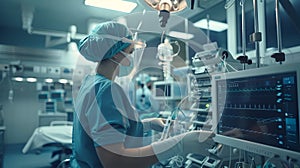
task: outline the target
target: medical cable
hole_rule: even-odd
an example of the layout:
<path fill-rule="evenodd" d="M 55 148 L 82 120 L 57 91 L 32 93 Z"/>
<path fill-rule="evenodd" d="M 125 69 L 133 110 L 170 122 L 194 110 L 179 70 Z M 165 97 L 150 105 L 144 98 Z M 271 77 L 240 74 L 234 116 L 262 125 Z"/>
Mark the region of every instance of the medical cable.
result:
<path fill-rule="evenodd" d="M 163 31 L 161 37 L 161 43 L 163 43 L 163 39 L 165 32 L 166 31 Z"/>
<path fill-rule="evenodd" d="M 234 68 L 234 67 L 224 60 L 220 58 L 219 58 L 222 62 L 228 66 L 233 70 L 237 72 L 238 70 Z M 227 67 L 226 69 L 228 70 Z"/>
<path fill-rule="evenodd" d="M 232 154 L 231 149 L 232 151 L 232 147 L 230 145 L 229 147 L 229 153 L 230 151 L 229 156 L 229 160 L 228 167 L 230 168 L 231 166 L 231 161 L 232 155 L 231 157 Z"/>
<path fill-rule="evenodd" d="M 238 162 L 236 162 L 234 167 L 236 168 L 238 165 L 239 164 L 244 162 L 241 162 L 241 156 L 242 158 L 241 154 L 241 150 L 239 150 L 239 153 Z M 230 160 L 231 162 L 231 157 Z"/>
<path fill-rule="evenodd" d="M 166 121 L 164 128 L 162 132 L 161 138 L 158 140 L 161 141 L 167 138 L 167 137 L 169 133 L 172 119 L 173 113 L 172 115 L 173 112 L 171 114 L 171 115 L 169 115 Z"/>
<path fill-rule="evenodd" d="M 288 167 L 290 168 L 294 168 L 294 164 L 292 162 L 292 158 L 289 158 L 288 161 Z"/>
<path fill-rule="evenodd" d="M 177 108 L 174 109 L 168 117 L 165 124 L 164 128 L 162 132 L 161 138 L 159 139 L 160 141 L 166 139 L 168 137 L 170 130 L 172 121 L 176 119 L 177 115 L 177 113 L 178 111 L 183 113 L 184 114 L 181 109 L 177 107 Z M 185 118 L 185 115 L 184 116 Z"/>
<path fill-rule="evenodd" d="M 251 161 L 250 168 L 252 168 L 254 166 L 256 168 L 256 165 L 254 156 L 251 156 Z M 249 157 L 250 157 L 250 156 L 249 155 Z"/>
<path fill-rule="evenodd" d="M 183 165 L 184 159 L 185 158 L 179 155 L 177 155 L 171 158 L 170 159 L 170 163 L 169 163 L 172 168 L 182 167 Z"/>
<path fill-rule="evenodd" d="M 286 165 L 288 164 L 283 161 L 281 161 L 281 164 L 283 168 L 294 168 L 294 166 L 292 165 L 290 166 Z"/>
<path fill-rule="evenodd" d="M 177 115 L 177 112 L 181 112 L 182 113 L 184 117 L 186 117 L 184 113 L 181 109 L 181 104 L 182 106 L 183 102 L 189 97 L 188 96 L 184 97 L 178 104 L 177 107 L 173 109 L 171 113 L 168 117 L 165 124 L 164 128 L 162 132 L 161 139 L 160 137 L 159 141 L 163 140 L 167 138 L 169 134 L 172 121 L 176 119 Z"/>
<path fill-rule="evenodd" d="M 269 168 L 267 167 L 268 163 L 271 163 L 272 165 L 271 161 L 274 157 L 275 159 L 276 154 L 275 156 L 269 157 L 265 162 L 262 167 L 263 168 Z"/>

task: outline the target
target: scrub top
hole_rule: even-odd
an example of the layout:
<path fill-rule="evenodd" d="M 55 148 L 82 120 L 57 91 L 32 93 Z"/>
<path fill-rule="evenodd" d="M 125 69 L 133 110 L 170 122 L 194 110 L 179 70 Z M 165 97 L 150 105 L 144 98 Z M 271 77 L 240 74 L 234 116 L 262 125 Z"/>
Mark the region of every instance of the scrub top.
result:
<path fill-rule="evenodd" d="M 86 168 L 95 167 L 99 168 L 103 167 L 97 155 L 95 147 L 118 143 L 124 143 L 126 148 L 130 148 L 141 147 L 143 142 L 143 126 L 137 113 L 130 103 L 122 88 L 117 84 L 101 75 L 97 74 L 98 75 L 88 75 L 83 81 L 75 101 L 75 112 L 73 124 L 73 153 L 71 159 L 71 166 L 74 167 Z"/>

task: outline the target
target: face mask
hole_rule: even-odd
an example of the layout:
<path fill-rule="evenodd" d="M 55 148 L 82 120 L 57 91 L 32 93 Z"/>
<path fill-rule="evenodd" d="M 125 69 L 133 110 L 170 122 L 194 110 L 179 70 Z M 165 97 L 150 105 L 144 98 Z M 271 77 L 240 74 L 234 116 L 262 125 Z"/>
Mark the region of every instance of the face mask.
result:
<path fill-rule="evenodd" d="M 128 76 L 132 71 L 134 67 L 134 64 L 132 55 L 124 52 L 122 51 L 120 51 L 128 60 L 129 58 L 130 64 L 131 65 L 127 66 L 120 65 L 119 73 L 119 77 Z"/>
<path fill-rule="evenodd" d="M 119 72 L 118 76 L 121 77 L 128 76 L 132 71 L 134 67 L 134 64 L 132 55 L 124 52 L 122 51 L 120 51 L 128 60 L 129 58 L 130 64 L 129 66 L 125 66 L 111 59 L 111 61 L 112 61 L 118 64 L 119 66 Z"/>

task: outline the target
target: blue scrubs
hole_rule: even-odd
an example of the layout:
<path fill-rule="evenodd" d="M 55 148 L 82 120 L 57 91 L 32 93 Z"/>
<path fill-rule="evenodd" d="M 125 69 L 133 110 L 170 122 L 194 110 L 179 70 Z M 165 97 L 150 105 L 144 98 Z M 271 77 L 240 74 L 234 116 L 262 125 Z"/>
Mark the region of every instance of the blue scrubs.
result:
<path fill-rule="evenodd" d="M 75 107 L 76 115 L 74 115 L 73 128 L 73 154 L 71 158 L 71 167 L 89 168 L 94 167 L 100 168 L 103 167 L 97 155 L 95 147 L 118 143 L 124 143 L 125 147 L 128 148 L 141 147 L 143 140 L 143 127 L 138 115 L 134 108 L 133 108 L 124 92 L 120 86 L 101 75 L 88 75 L 83 81 L 75 101 Z"/>

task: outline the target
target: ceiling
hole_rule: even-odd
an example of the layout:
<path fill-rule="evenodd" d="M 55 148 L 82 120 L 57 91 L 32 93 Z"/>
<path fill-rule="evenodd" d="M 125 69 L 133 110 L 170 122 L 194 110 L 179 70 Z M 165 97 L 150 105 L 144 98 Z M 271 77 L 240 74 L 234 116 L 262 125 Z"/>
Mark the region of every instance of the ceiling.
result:
<path fill-rule="evenodd" d="M 194 22 L 204 18 L 209 14 L 211 19 L 226 22 L 225 0 L 195 0 L 195 5 L 193 10 L 190 9 L 190 0 L 187 0 L 189 6 L 182 11 L 172 14 L 165 28 L 160 27 L 158 12 L 145 5 L 142 0 L 126 0 L 128 1 L 137 2 L 138 6 L 129 14 L 84 5 L 84 0 L 5 0 L 1 3 L 0 10 L 0 70 L 6 71 L 7 67 L 23 65 L 24 71 L 19 72 L 26 76 L 45 77 L 44 73 L 35 72 L 33 67 L 47 67 L 47 77 L 56 69 L 65 68 L 74 68 L 74 64 L 86 62 L 80 56 L 78 61 L 74 56 L 74 52 L 69 52 L 69 47 L 71 43 L 64 38 L 70 33 L 71 24 L 77 27 L 76 35 L 71 37 L 71 42 L 78 43 L 81 38 L 88 34 L 89 29 L 88 24 L 92 21 L 101 22 L 118 18 L 125 17 L 127 26 L 133 29 L 137 29 L 142 20 L 143 23 L 139 30 L 148 32 L 140 33 L 146 41 L 148 46 L 143 55 L 143 67 L 157 67 L 159 60 L 155 58 L 157 51 L 157 45 L 159 44 L 162 32 L 171 28 L 177 31 L 183 31 L 194 34 L 199 34 L 194 36 L 195 42 L 194 44 L 189 43 L 189 45 L 196 45 L 200 39 L 205 42 L 206 38 L 201 30 L 190 25 Z M 185 61 L 180 58 L 182 54 L 178 54 L 181 55 L 173 60 L 174 66 L 179 67 L 185 65 Z M 189 27 L 186 31 L 185 21 L 189 21 Z M 157 42 L 149 45 L 148 40 L 153 42 L 155 38 Z M 53 76 L 60 77 L 61 74 L 53 73 Z M 185 47 L 182 47 L 181 53 L 185 52 Z M 146 13 L 142 14 L 145 9 Z M 48 42 L 53 45 L 48 45 Z"/>
<path fill-rule="evenodd" d="M 103 21 L 115 19 L 122 16 L 126 16 L 126 13 L 113 11 L 84 5 L 84 0 L 10 0 L 6 0 L 1 4 L 0 11 L 0 37 L 1 35 L 0 44 L 15 46 L 39 48 L 64 48 L 65 45 L 51 45 L 47 47 L 45 44 L 46 35 L 50 36 L 52 40 L 58 40 L 58 37 L 62 36 L 66 36 L 69 31 L 71 25 L 75 25 L 77 29 L 77 36 L 72 40 L 78 40 L 81 36 L 79 35 L 84 35 L 88 33 L 88 23 L 92 21 Z M 224 0 L 196 0 L 194 9 L 190 10 L 190 1 L 187 0 L 189 7 L 182 11 L 174 14 L 174 15 L 193 20 L 206 16 L 206 13 L 212 13 L 211 18 L 217 20 L 226 21 L 225 17 Z M 143 10 L 155 12 L 142 2 L 142 0 L 127 0 L 135 2 L 139 3 L 132 13 L 142 12 Z M 157 18 L 148 18 L 150 25 L 158 25 L 158 15 Z M 215 9 L 212 12 L 211 9 Z"/>

